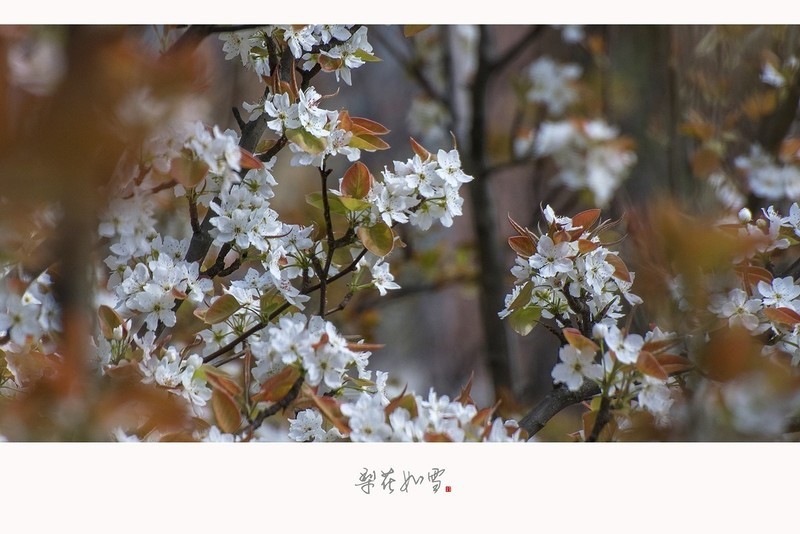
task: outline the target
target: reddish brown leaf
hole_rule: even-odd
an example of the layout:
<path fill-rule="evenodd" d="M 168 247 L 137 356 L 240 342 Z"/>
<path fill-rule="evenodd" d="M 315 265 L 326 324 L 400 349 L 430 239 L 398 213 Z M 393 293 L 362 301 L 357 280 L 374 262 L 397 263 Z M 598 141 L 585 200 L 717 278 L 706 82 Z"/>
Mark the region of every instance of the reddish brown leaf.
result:
<path fill-rule="evenodd" d="M 528 258 L 536 253 L 537 248 L 536 245 L 530 237 L 521 235 L 519 236 L 513 236 L 508 238 L 508 244 L 518 255 L 524 258 Z"/>
<path fill-rule="evenodd" d="M 343 60 L 340 58 L 333 58 L 324 54 L 319 54 L 318 58 L 318 62 L 323 72 L 333 72 L 339 69 L 343 64 Z"/>
<path fill-rule="evenodd" d="M 218 426 L 224 433 L 235 433 L 241 425 L 241 414 L 237 405 L 232 397 L 220 389 L 214 389 L 212 392 L 211 406 Z"/>
<path fill-rule="evenodd" d="M 386 135 L 391 131 L 378 122 L 369 119 L 358 117 L 351 117 L 353 132 L 356 133 L 362 132 L 369 133 L 376 135 Z"/>
<path fill-rule="evenodd" d="M 366 166 L 360 162 L 355 162 L 345 173 L 342 182 L 340 190 L 343 194 L 358 199 L 362 199 L 366 197 L 372 188 L 374 181 L 374 177 Z"/>
<path fill-rule="evenodd" d="M 443 433 L 437 433 L 425 432 L 423 439 L 426 442 L 452 442 L 452 438 L 450 438 L 447 434 Z"/>
<path fill-rule="evenodd" d="M 353 123 L 347 110 L 343 110 L 339 112 L 339 123 L 338 128 L 346 131 L 350 131 L 352 127 Z"/>
<path fill-rule="evenodd" d="M 413 138 L 410 138 L 410 143 L 415 154 L 419 156 L 422 161 L 426 161 L 431 157 L 431 153 L 420 144 Z"/>
<path fill-rule="evenodd" d="M 215 390 L 219 390 L 234 398 L 242 393 L 242 389 L 240 385 L 217 369 L 206 366 L 205 369 L 206 379 L 210 386 Z"/>
<path fill-rule="evenodd" d="M 666 380 L 669 375 L 660 364 L 656 358 L 649 352 L 642 350 L 639 355 L 636 364 L 637 369 L 644 374 L 651 376 L 660 380 Z"/>
<path fill-rule="evenodd" d="M 783 307 L 777 308 L 764 308 L 764 314 L 772 321 L 781 324 L 785 324 L 791 326 L 793 326 L 800 323 L 800 314 L 789 308 Z"/>
<path fill-rule="evenodd" d="M 782 143 L 780 149 L 780 157 L 783 162 L 797 162 L 800 155 L 800 138 L 786 138 Z"/>
<path fill-rule="evenodd" d="M 579 330 L 569 327 L 562 329 L 562 332 L 570 345 L 580 351 L 586 348 L 590 348 L 595 352 L 599 350 L 599 346 L 595 342 L 581 334 Z"/>
<path fill-rule="evenodd" d="M 588 230 L 596 223 L 599 218 L 601 213 L 600 209 L 595 208 L 583 211 L 572 217 L 572 223 L 573 227 L 581 227 L 584 231 Z"/>
<path fill-rule="evenodd" d="M 653 341 L 653 340 L 647 342 L 643 345 L 642 350 L 648 351 L 654 354 L 676 345 L 680 343 L 680 339 L 676 338 L 670 338 Z"/>
<path fill-rule="evenodd" d="M 584 239 L 578 239 L 578 246 L 579 252 L 583 253 L 587 253 L 592 251 L 598 248 L 598 244 L 588 240 Z"/>
<path fill-rule="evenodd" d="M 763 281 L 768 284 L 772 284 L 773 277 L 772 273 L 766 269 L 757 266 L 749 265 L 748 265 L 735 268 L 735 272 L 740 276 L 741 276 L 744 282 L 749 285 L 757 285 L 758 281 Z"/>
<path fill-rule="evenodd" d="M 486 426 L 490 423 L 495 412 L 499 405 L 497 402 L 494 406 L 482 409 L 472 418 L 471 423 L 477 426 Z"/>
<path fill-rule="evenodd" d="M 686 358 L 677 355 L 665 353 L 666 354 L 655 355 L 655 358 L 664 370 L 670 375 L 687 371 L 693 368 L 693 364 Z"/>
<path fill-rule="evenodd" d="M 777 103 L 777 92 L 774 90 L 768 90 L 761 93 L 753 95 L 745 100 L 742 104 L 742 110 L 748 118 L 754 121 L 759 120 L 760 118 L 770 114 L 775 110 Z"/>
<path fill-rule="evenodd" d="M 474 370 L 470 376 L 469 380 L 465 386 L 461 388 L 460 394 L 455 400 L 455 401 L 465 405 L 473 405 L 475 404 L 473 400 L 470 395 L 474 377 Z"/>
<path fill-rule="evenodd" d="M 607 254 L 605 258 L 606 262 L 612 265 L 615 269 L 613 276 L 619 279 L 629 283 L 632 281 L 630 274 L 627 267 L 623 261 L 617 255 L 613 254 Z"/>
<path fill-rule="evenodd" d="M 262 169 L 264 166 L 263 162 L 262 162 L 251 153 L 245 149 L 240 147 L 241 158 L 240 159 L 240 164 L 243 169 Z"/>
<path fill-rule="evenodd" d="M 341 411 L 339 403 L 332 397 L 320 397 L 312 394 L 311 399 L 313 403 L 325 417 L 329 421 L 343 434 L 350 434 L 350 429 L 345 418 Z"/>
<path fill-rule="evenodd" d="M 401 394 L 401 395 L 391 400 L 389 404 L 385 408 L 385 413 L 388 417 L 396 408 L 402 408 L 409 412 L 411 418 L 415 418 L 418 417 L 418 407 L 414 395 L 410 394 Z"/>
<path fill-rule="evenodd" d="M 280 372 L 266 380 L 262 385 L 260 391 L 252 398 L 256 402 L 260 402 L 264 401 L 271 402 L 278 402 L 285 398 L 296 382 L 300 377 L 300 372 L 293 366 L 287 366 Z"/>
<path fill-rule="evenodd" d="M 554 244 L 559 244 L 563 242 L 571 242 L 571 235 L 567 232 L 563 230 L 557 230 L 552 237 Z"/>

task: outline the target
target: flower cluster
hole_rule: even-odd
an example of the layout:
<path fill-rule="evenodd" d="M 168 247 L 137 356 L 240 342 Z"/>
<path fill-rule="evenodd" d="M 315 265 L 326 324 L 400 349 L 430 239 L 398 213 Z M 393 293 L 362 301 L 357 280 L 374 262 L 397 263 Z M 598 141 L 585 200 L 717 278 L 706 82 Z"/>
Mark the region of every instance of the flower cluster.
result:
<path fill-rule="evenodd" d="M 620 137 L 617 129 L 610 126 L 603 120 L 596 119 L 588 121 L 567 120 L 556 122 L 545 122 L 541 125 L 535 140 L 534 153 L 540 157 L 547 156 L 552 157 L 559 169 L 557 179 L 571 189 L 579 190 L 588 189 L 593 195 L 596 206 L 606 206 L 637 159 L 626 137 Z"/>
<path fill-rule="evenodd" d="M 395 161 L 393 172 L 385 168 L 382 174 L 384 181 L 375 183 L 367 198 L 372 204 L 371 220 L 380 220 L 390 226 L 396 223 L 408 223 L 426 231 L 437 220 L 445 227 L 452 226 L 454 216 L 462 215 L 463 198 L 458 194 L 462 184 L 470 182 L 474 178 L 463 172 L 458 151 L 454 149 L 448 152 L 440 149 L 436 155 L 421 151 L 405 162 Z"/>
<path fill-rule="evenodd" d="M 522 433 L 514 420 L 491 419 L 491 410 L 479 411 L 472 402 L 456 400 L 451 401 L 448 396 L 438 396 L 432 389 L 426 399 L 419 395 L 410 394 L 389 400 L 381 393 L 362 392 L 355 400 L 341 404 L 341 412 L 347 418 L 348 436 L 351 441 L 366 442 L 416 442 L 436 440 L 453 442 L 474 441 L 519 441 Z M 298 414 L 297 418 L 290 421 L 290 437 L 298 441 L 328 441 L 340 433 L 335 429 L 324 430 L 321 416 L 315 409 L 306 409 Z"/>
<path fill-rule="evenodd" d="M 740 156 L 736 158 L 735 165 L 746 177 L 749 188 L 755 195 L 768 200 L 778 200 L 785 199 L 796 200 L 800 199 L 800 167 L 792 163 L 779 164 L 759 146 L 753 145 L 748 156 Z"/>
<path fill-rule="evenodd" d="M 340 78 L 347 84 L 351 85 L 351 70 L 359 67 L 370 61 L 375 61 L 372 51 L 372 47 L 367 38 L 367 27 L 360 27 L 353 31 L 352 25 L 305 25 L 295 26 L 277 25 L 220 34 L 220 39 L 224 40 L 223 51 L 227 54 L 226 59 L 240 58 L 243 66 L 252 69 L 261 76 L 270 76 L 270 47 L 279 46 L 287 47 L 294 57 L 303 60 L 303 68 L 308 71 L 318 66 L 325 71 L 334 73 L 338 82 Z"/>
<path fill-rule="evenodd" d="M 500 317 L 507 317 L 518 311 L 533 312 L 549 319 L 554 318 L 562 326 L 568 324 L 569 319 L 582 314 L 570 303 L 579 300 L 585 303 L 585 312 L 592 318 L 592 322 L 607 322 L 612 324 L 622 316 L 625 303 L 632 305 L 640 303 L 639 297 L 629 292 L 635 275 L 629 272 L 616 252 L 604 246 L 599 236 L 603 226 L 592 228 L 599 218 L 599 210 L 588 210 L 572 218 L 556 216 L 551 207 L 546 206 L 543 211 L 549 229 L 540 236 L 526 230 L 519 236 L 509 241 L 518 255 L 511 271 L 516 280 L 512 293 L 506 297 L 506 308 L 500 312 Z"/>
<path fill-rule="evenodd" d="M 663 418 L 672 403 L 669 387 L 670 378 L 663 368 L 667 361 L 673 365 L 678 365 L 671 356 L 660 354 L 668 347 L 675 344 L 673 335 L 663 333 L 657 328 L 643 336 L 625 332 L 617 323 L 624 318 L 628 308 L 641 303 L 641 299 L 630 291 L 634 278 L 616 252 L 603 243 L 600 236 L 608 222 L 598 224 L 600 210 L 583 211 L 572 218 L 557 216 L 548 205 L 543 210 L 548 229 L 539 235 L 512 222 L 520 235 L 510 238 L 509 243 L 518 255 L 512 271 L 516 279 L 515 287 L 506 300 L 506 307 L 498 315 L 509 320 L 516 331 L 524 335 L 543 319 L 552 320 L 567 343 L 559 350 L 559 361 L 552 370 L 553 382 L 563 384 L 572 391 L 578 391 L 586 381 L 596 382 L 605 396 L 616 398 L 620 406 L 641 407 Z"/>
<path fill-rule="evenodd" d="M 543 105 L 550 116 L 561 116 L 566 109 L 578 99 L 578 93 L 573 83 L 578 80 L 583 72 L 578 64 L 559 64 L 550 57 L 544 56 L 533 62 L 527 69 L 527 75 L 531 85 L 526 94 L 529 101 Z"/>

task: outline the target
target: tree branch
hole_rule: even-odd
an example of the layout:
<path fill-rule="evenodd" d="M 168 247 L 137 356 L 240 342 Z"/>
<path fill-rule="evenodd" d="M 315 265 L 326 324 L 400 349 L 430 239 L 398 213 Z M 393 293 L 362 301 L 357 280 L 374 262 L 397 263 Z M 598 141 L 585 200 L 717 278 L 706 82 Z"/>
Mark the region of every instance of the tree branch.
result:
<path fill-rule="evenodd" d="M 563 385 L 557 387 L 549 393 L 526 415 L 519 422 L 520 428 L 524 429 L 531 438 L 537 433 L 546 425 L 549 420 L 564 409 L 570 406 L 590 399 L 600 393 L 600 387 L 594 382 L 586 379 L 577 391 L 571 391 Z"/>
<path fill-rule="evenodd" d="M 268 316 L 266 321 L 261 321 L 221 348 L 203 358 L 203 363 L 208 363 L 236 347 L 237 345 L 265 327 L 273 320 L 289 308 L 292 303 L 286 302 Z M 367 249 L 363 249 L 359 255 L 344 269 L 326 280 L 326 285 L 333 282 L 355 270 L 358 264 L 367 252 Z M 321 284 L 316 284 L 301 291 L 301 294 L 306 295 L 321 288 Z"/>
<path fill-rule="evenodd" d="M 253 421 L 252 419 L 249 429 L 249 433 L 251 436 L 253 432 L 262 425 L 265 419 L 275 414 L 289 406 L 298 396 L 304 381 L 304 377 L 300 376 L 294 383 L 291 388 L 283 398 L 261 411 Z"/>
<path fill-rule="evenodd" d="M 509 64 L 527 47 L 536 41 L 542 33 L 545 27 L 540 25 L 531 28 L 527 33 L 511 46 L 499 57 L 489 63 L 487 67 L 487 72 L 491 74 L 501 70 Z"/>
<path fill-rule="evenodd" d="M 432 83 L 427 77 L 420 67 L 419 63 L 411 58 L 407 58 L 398 50 L 385 38 L 378 32 L 374 32 L 373 36 L 397 63 L 405 70 L 407 74 L 417 82 L 425 93 L 432 99 L 449 109 L 448 99 L 434 87 Z"/>

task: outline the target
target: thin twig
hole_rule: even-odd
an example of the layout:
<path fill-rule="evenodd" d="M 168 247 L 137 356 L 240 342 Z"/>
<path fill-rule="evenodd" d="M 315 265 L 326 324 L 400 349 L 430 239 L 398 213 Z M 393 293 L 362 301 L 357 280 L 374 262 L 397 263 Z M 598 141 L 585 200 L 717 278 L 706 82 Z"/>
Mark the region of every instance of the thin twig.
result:
<path fill-rule="evenodd" d="M 434 87 L 432 83 L 427 77 L 420 67 L 419 62 L 413 60 L 413 58 L 407 58 L 385 38 L 378 32 L 374 32 L 373 36 L 375 41 L 380 43 L 397 63 L 404 68 L 407 74 L 413 78 L 430 98 L 448 108 L 448 99 Z"/>
<path fill-rule="evenodd" d="M 287 301 L 275 310 L 267 317 L 266 321 L 261 321 L 218 350 L 204 357 L 203 362 L 208 363 L 233 349 L 240 343 L 267 326 L 273 320 L 289 308 L 292 304 Z M 368 251 L 364 248 L 359 255 L 343 270 L 327 279 L 326 284 L 329 284 L 348 274 L 356 269 L 360 261 Z M 301 294 L 306 295 L 321 288 L 321 284 L 316 284 L 301 291 Z"/>
<path fill-rule="evenodd" d="M 191 194 L 188 197 L 189 207 L 191 226 L 193 233 L 197 233 L 201 232 L 196 200 L 195 195 Z"/>

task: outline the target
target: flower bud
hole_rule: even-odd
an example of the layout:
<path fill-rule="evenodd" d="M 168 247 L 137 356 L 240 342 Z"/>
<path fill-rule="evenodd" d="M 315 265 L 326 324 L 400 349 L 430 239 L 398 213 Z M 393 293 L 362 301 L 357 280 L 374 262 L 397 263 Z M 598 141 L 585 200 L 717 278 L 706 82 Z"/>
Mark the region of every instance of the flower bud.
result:
<path fill-rule="evenodd" d="M 743 208 L 739 211 L 737 216 L 739 221 L 744 224 L 750 222 L 752 219 L 752 214 L 751 212 L 747 207 Z"/>
<path fill-rule="evenodd" d="M 118 341 L 122 340 L 123 338 L 123 325 L 119 325 L 113 329 L 112 332 L 112 339 Z"/>

